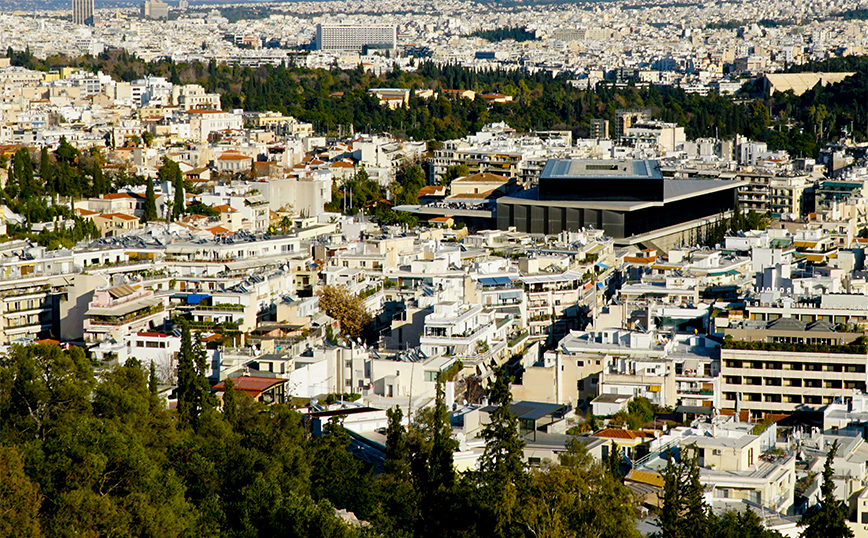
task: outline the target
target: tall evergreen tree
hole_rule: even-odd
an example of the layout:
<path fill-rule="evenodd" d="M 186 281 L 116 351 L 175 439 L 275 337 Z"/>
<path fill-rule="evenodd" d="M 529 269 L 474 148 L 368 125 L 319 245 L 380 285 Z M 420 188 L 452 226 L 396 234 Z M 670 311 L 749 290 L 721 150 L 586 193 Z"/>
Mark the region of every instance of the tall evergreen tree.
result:
<path fill-rule="evenodd" d="M 835 496 L 834 471 L 832 464 L 838 448 L 838 442 L 835 441 L 827 454 L 823 472 L 823 482 L 821 486 L 821 499 L 819 503 L 809 508 L 802 518 L 800 524 L 806 527 L 801 534 L 801 538 L 853 538 L 854 532 L 847 524 L 848 507 L 844 501 L 838 500 Z"/>
<path fill-rule="evenodd" d="M 396 406 L 392 409 L 387 409 L 387 415 L 388 421 L 386 435 L 386 451 L 384 464 L 385 472 L 396 475 L 401 478 L 406 478 L 409 470 L 407 464 L 408 455 L 406 435 L 405 429 L 402 423 L 403 413 L 400 407 Z"/>
<path fill-rule="evenodd" d="M 149 392 L 153 395 L 157 394 L 158 390 L 158 379 L 157 379 L 155 362 L 153 360 L 150 362 L 149 371 L 148 386 Z"/>
<path fill-rule="evenodd" d="M 54 174 L 53 165 L 51 161 L 49 152 L 47 147 L 43 146 L 40 155 L 40 166 L 39 171 L 46 191 L 50 193 L 54 193 L 58 190 L 54 180 Z"/>
<path fill-rule="evenodd" d="M 527 485 L 528 478 L 523 460 L 523 449 L 525 444 L 519 433 L 518 419 L 509 408 L 512 400 L 509 386 L 510 378 L 502 366 L 497 370 L 488 392 L 489 401 L 495 408 L 490 417 L 490 421 L 483 429 L 482 436 L 487 443 L 480 460 L 480 472 L 482 483 L 489 490 L 487 494 L 490 501 L 490 510 L 493 516 L 496 536 L 511 536 L 514 531 L 513 523 L 518 509 L 520 496 Z"/>
<path fill-rule="evenodd" d="M 182 324 L 181 344 L 178 356 L 177 377 L 177 409 L 181 422 L 190 426 L 195 426 L 198 416 L 197 410 L 198 406 L 197 396 L 195 364 L 193 343 L 189 325 L 185 320 Z"/>
<path fill-rule="evenodd" d="M 145 197 L 143 213 L 141 217 L 141 222 L 145 223 L 153 221 L 157 219 L 156 198 L 155 200 L 154 184 L 152 179 L 148 177 Z"/>
<path fill-rule="evenodd" d="M 704 488 L 700 482 L 698 458 L 695 445 L 681 448 L 680 461 L 676 461 L 671 451 L 669 451 L 667 465 L 663 473 L 664 482 L 663 503 L 659 519 L 662 537 L 671 538 L 705 538 L 709 524 L 709 511 L 703 499 Z"/>

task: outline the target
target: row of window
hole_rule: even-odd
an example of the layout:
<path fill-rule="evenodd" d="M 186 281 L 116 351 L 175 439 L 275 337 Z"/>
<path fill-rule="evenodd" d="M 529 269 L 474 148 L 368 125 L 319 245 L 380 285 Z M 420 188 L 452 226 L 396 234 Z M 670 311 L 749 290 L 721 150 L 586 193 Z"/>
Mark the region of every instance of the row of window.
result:
<path fill-rule="evenodd" d="M 732 376 L 725 376 L 724 380 L 726 385 L 744 385 L 761 386 L 818 388 L 837 389 L 854 389 L 865 390 L 866 383 L 863 381 L 841 380 L 827 380 L 795 378 L 772 378 Z"/>
<path fill-rule="evenodd" d="M 772 361 L 746 361 L 735 359 L 728 359 L 723 362 L 726 368 L 739 368 L 761 370 L 808 371 L 818 371 L 846 373 L 866 373 L 866 364 L 855 364 L 796 362 Z"/>
<path fill-rule="evenodd" d="M 162 349 L 167 347 L 167 343 L 162 341 L 158 342 L 146 341 L 136 341 L 136 348 L 158 348 Z M 132 341 L 128 341 L 128 347 L 131 347 Z"/>
<path fill-rule="evenodd" d="M 746 402 L 758 402 L 775 403 L 798 404 L 823 405 L 835 403 L 836 397 L 832 396 L 791 395 L 772 394 L 742 393 L 742 400 Z M 723 399 L 727 401 L 737 401 L 737 393 L 733 392 L 723 392 Z"/>

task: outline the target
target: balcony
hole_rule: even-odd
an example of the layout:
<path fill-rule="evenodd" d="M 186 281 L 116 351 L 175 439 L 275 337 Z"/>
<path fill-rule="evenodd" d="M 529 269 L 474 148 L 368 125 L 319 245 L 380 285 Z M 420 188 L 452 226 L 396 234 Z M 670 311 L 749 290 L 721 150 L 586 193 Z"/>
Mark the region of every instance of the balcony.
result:
<path fill-rule="evenodd" d="M 91 325 L 118 326 L 134 322 L 164 311 L 165 309 L 162 304 L 158 304 L 121 316 L 93 316 L 89 318 Z"/>

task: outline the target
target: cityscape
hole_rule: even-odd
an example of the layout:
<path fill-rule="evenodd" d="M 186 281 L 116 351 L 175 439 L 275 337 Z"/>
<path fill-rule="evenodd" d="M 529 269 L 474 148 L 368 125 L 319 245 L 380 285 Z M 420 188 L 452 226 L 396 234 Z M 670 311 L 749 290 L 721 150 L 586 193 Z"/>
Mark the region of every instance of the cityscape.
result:
<path fill-rule="evenodd" d="M 838 538 L 868 534 L 868 2 L 530 1 L 401 0 L 220 3 L 187 1 L 10 0 L 0 14 L 0 537 L 120 536 Z"/>

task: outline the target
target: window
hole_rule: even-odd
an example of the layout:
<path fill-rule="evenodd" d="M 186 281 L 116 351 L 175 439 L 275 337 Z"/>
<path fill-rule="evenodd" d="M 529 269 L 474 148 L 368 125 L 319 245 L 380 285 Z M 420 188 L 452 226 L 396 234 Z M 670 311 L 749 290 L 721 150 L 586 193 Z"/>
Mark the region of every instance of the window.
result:
<path fill-rule="evenodd" d="M 350 379 L 346 379 L 348 380 L 345 380 L 345 386 L 347 387 L 351 387 L 352 385 L 352 381 Z"/>
<path fill-rule="evenodd" d="M 435 371 L 427 371 L 427 369 L 424 373 L 424 380 L 427 382 L 436 382 L 438 377 L 439 372 Z"/>
<path fill-rule="evenodd" d="M 577 390 L 582 391 L 584 390 L 584 380 L 581 380 L 577 381 Z"/>
<path fill-rule="evenodd" d="M 147 342 L 146 345 L 147 348 L 157 348 L 159 347 L 157 342 Z"/>
<path fill-rule="evenodd" d="M 345 361 L 345 367 L 347 368 L 351 368 L 352 366 L 352 360 L 350 359 L 346 360 Z"/>
<path fill-rule="evenodd" d="M 578 360 L 576 362 L 576 366 L 579 367 L 583 367 L 584 365 L 584 361 Z"/>
<path fill-rule="evenodd" d="M 137 341 L 137 343 L 136 347 L 141 348 L 145 347 L 144 346 L 144 342 L 142 341 Z"/>

